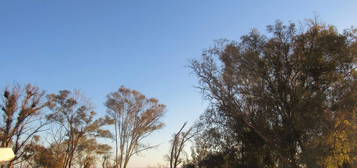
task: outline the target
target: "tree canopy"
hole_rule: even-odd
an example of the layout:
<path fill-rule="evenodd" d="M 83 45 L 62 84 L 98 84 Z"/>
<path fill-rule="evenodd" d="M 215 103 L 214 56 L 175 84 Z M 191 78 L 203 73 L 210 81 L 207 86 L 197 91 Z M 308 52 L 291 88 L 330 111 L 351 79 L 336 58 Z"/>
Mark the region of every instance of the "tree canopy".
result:
<path fill-rule="evenodd" d="M 192 61 L 191 67 L 199 82 L 199 86 L 203 94 L 210 102 L 210 107 L 202 116 L 203 121 L 201 125 L 204 129 L 201 137 L 214 144 L 209 150 L 213 152 L 229 153 L 239 167 L 291 167 L 295 168 L 306 167 L 340 167 L 344 165 L 351 165 L 356 155 L 356 138 L 356 106 L 357 82 L 356 62 L 357 54 L 356 30 L 347 30 L 340 32 L 333 26 L 321 24 L 316 21 L 310 21 L 298 28 L 294 23 L 286 25 L 279 21 L 272 25 L 268 26 L 266 35 L 254 29 L 248 34 L 241 37 L 240 41 L 230 41 L 226 40 L 217 42 L 215 46 L 202 53 L 202 59 Z"/>

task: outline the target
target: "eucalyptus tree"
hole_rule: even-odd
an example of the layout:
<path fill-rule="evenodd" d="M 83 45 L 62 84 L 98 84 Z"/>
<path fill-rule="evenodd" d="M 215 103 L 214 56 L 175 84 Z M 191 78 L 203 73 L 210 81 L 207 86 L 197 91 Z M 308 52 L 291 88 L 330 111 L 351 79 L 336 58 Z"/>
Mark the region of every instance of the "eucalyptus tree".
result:
<path fill-rule="evenodd" d="M 29 84 L 24 87 L 17 85 L 7 88 L 6 88 L 1 96 L 2 97 L 0 106 L 2 119 L 0 121 L 0 147 L 11 147 L 16 155 L 14 159 L 9 162 L 7 166 L 11 167 L 18 163 L 23 161 L 23 157 L 25 152 L 24 149 L 33 139 L 39 132 L 43 131 L 44 126 L 48 124 L 44 117 L 44 109 L 50 104 L 47 100 L 45 96 L 45 92 L 41 90 L 37 87 Z"/>
<path fill-rule="evenodd" d="M 48 96 L 53 104 L 50 109 L 54 112 L 48 116 L 48 120 L 54 122 L 57 126 L 60 131 L 57 131 L 58 135 L 54 138 L 57 141 L 53 141 L 52 146 L 57 147 L 57 152 L 64 155 L 62 160 L 63 164 L 63 168 L 71 168 L 74 164 L 75 159 L 78 159 L 81 151 L 83 147 L 88 147 L 88 141 L 96 142 L 96 138 L 110 138 L 113 136 L 109 130 L 104 129 L 104 127 L 113 123 L 113 120 L 106 116 L 100 118 L 96 117 L 96 113 L 91 106 L 89 101 L 78 92 L 73 93 L 67 90 L 63 90 L 56 94 L 52 94 Z"/>
<path fill-rule="evenodd" d="M 138 91 L 126 88 L 122 86 L 117 91 L 110 93 L 107 97 L 106 105 L 108 113 L 114 121 L 115 131 L 114 137 L 115 143 L 115 168 L 126 168 L 131 157 L 134 155 L 146 150 L 153 148 L 154 146 L 144 144 L 142 140 L 152 133 L 162 128 L 165 124 L 160 120 L 164 114 L 165 110 L 165 105 L 159 103 L 158 99 L 152 98 L 148 98 L 144 95 Z"/>

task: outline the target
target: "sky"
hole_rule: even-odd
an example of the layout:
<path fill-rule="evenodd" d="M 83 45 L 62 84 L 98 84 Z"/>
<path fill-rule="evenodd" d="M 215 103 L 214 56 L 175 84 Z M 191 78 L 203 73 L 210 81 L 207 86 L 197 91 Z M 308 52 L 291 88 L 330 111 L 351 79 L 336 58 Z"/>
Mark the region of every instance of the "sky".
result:
<path fill-rule="evenodd" d="M 152 144 L 161 144 L 158 148 L 143 153 L 133 158 L 129 164 L 130 168 L 142 168 L 165 163 L 164 155 L 168 152 L 168 142 L 172 135 L 186 121 L 193 123 L 205 109 L 208 103 L 204 100 L 196 87 L 199 83 L 188 67 L 190 60 L 200 58 L 203 51 L 213 45 L 215 40 L 223 39 L 238 40 L 240 36 L 249 32 L 254 27 L 264 33 L 266 25 L 273 24 L 278 19 L 286 23 L 290 21 L 298 23 L 318 15 L 323 22 L 337 26 L 340 30 L 353 26 L 357 26 L 357 1 L 352 0 L 218 0 L 86 0 L 4 0 L 0 2 L 0 85 L 2 89 L 15 83 L 24 84 L 31 83 L 50 93 L 54 93 L 64 89 L 79 89 L 92 101 L 98 113 L 104 116 L 105 112 L 104 102 L 108 93 L 115 91 L 122 85 L 139 91 L 149 97 L 154 97 L 167 106 L 167 112 L 163 120 L 166 124 L 165 128 L 152 135 L 144 142 Z"/>

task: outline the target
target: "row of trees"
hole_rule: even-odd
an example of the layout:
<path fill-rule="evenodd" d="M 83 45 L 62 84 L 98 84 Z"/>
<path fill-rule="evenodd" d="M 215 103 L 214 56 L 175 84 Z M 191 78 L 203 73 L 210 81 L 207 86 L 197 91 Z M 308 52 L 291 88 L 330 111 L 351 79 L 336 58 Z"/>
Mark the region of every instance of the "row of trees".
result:
<path fill-rule="evenodd" d="M 16 157 L 6 164 L 1 166 L 10 168 L 14 167 L 59 168 L 69 168 L 73 167 L 84 168 L 100 167 L 107 168 L 126 168 L 130 158 L 134 155 L 153 147 L 142 144 L 142 140 L 153 132 L 163 127 L 163 123 L 160 120 L 165 111 L 165 106 L 154 98 L 148 98 L 139 92 L 123 87 L 107 96 L 107 100 L 105 104 L 107 108 L 107 115 L 99 117 L 92 107 L 90 102 L 81 94 L 77 91 L 71 92 L 67 90 L 63 90 L 56 94 L 46 94 L 37 87 L 28 85 L 23 88 L 19 86 L 9 87 L 3 92 L 1 105 L 2 115 L 2 119 L 0 123 L 0 143 L 1 147 L 12 147 Z M 111 147 L 115 145 L 115 157 L 111 155 Z M 109 131 L 109 125 L 114 125 L 114 131 Z M 115 143 L 111 145 L 109 139 L 113 139 Z"/>
<path fill-rule="evenodd" d="M 233 167 L 254 168 L 346 168 L 357 167 L 357 63 L 357 30 L 351 29 L 339 32 L 335 27 L 323 24 L 313 20 L 297 28 L 293 23 L 286 25 L 280 22 L 267 27 L 268 34 L 264 35 L 255 30 L 246 35 L 242 36 L 240 41 L 220 41 L 213 47 L 203 53 L 202 59 L 192 61 L 191 68 L 199 80 L 199 86 L 204 96 L 210 102 L 210 106 L 201 117 L 196 128 L 201 131 L 196 138 L 191 160 L 184 167 L 216 168 L 229 168 Z"/>
<path fill-rule="evenodd" d="M 240 41 L 220 41 L 213 47 L 203 53 L 202 59 L 192 61 L 191 68 L 199 80 L 199 86 L 205 98 L 211 103 L 194 126 L 187 128 L 187 122 L 173 135 L 167 157 L 169 167 L 204 168 L 349 168 L 357 166 L 357 39 L 357 30 L 351 29 L 339 32 L 335 27 L 319 23 L 315 20 L 310 21 L 298 28 L 292 23 L 285 25 L 280 22 L 267 27 L 268 34 L 264 35 L 255 30 L 242 37 Z M 0 123 L 0 147 L 12 147 L 17 156 L 4 167 L 23 167 L 68 168 L 74 167 L 83 168 L 99 167 L 108 168 L 126 168 L 131 157 L 136 154 L 154 147 L 142 143 L 143 139 L 164 126 L 160 120 L 166 109 L 157 99 L 147 97 L 137 91 L 122 87 L 107 96 L 105 104 L 107 108 L 106 115 L 98 117 L 88 101 L 80 93 L 63 90 L 56 94 L 46 94 L 37 87 L 28 85 L 24 88 L 16 87 L 5 89 L 1 106 L 3 118 Z M 184 146 L 193 141 L 190 158 Z M 105 142 L 112 142 L 104 139 L 113 139 L 114 145 Z M 110 125 L 115 125 L 112 131 L 108 130 Z"/>

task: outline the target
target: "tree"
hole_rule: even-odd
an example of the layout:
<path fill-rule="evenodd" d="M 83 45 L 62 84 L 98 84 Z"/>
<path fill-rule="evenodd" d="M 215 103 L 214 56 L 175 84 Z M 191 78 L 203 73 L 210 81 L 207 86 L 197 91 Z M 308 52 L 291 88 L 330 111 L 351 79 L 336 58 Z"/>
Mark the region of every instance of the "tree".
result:
<path fill-rule="evenodd" d="M 195 168 L 195 164 L 191 163 L 185 163 L 187 164 L 183 164 L 182 167 L 183 168 Z"/>
<path fill-rule="evenodd" d="M 102 156 L 102 165 L 101 163 L 102 168 L 114 168 L 115 166 L 113 163 L 112 161 L 111 163 L 110 156 L 109 154 L 106 154 Z"/>
<path fill-rule="evenodd" d="M 335 125 L 329 134 L 321 141 L 331 148 L 331 154 L 327 155 L 323 161 L 323 165 L 327 168 L 352 167 L 353 161 L 357 161 L 357 138 L 356 134 L 357 130 L 357 124 L 353 124 L 351 120 L 342 119 L 338 119 L 335 124 Z"/>
<path fill-rule="evenodd" d="M 26 164 L 22 164 L 28 167 L 45 168 L 62 168 L 63 166 L 63 157 L 64 155 L 60 152 L 56 151 L 50 146 L 51 147 L 46 147 L 39 142 L 39 138 L 33 142 L 29 144 L 25 147 L 25 152 L 24 157 L 26 157 Z"/>
<path fill-rule="evenodd" d="M 111 148 L 112 147 L 106 144 L 99 144 L 95 138 L 87 139 L 83 138 L 80 143 L 79 143 L 77 152 L 78 154 L 76 158 L 77 165 L 81 168 L 88 168 L 97 167 L 99 163 L 98 161 L 103 157 L 104 157 L 110 154 Z"/>
<path fill-rule="evenodd" d="M 0 123 L 0 143 L 1 147 L 12 147 L 14 152 L 16 156 L 13 160 L 9 162 L 8 167 L 12 167 L 13 165 L 18 163 L 22 161 L 22 157 L 24 153 L 24 149 L 27 144 L 31 141 L 36 134 L 42 131 L 42 128 L 49 123 L 45 121 L 43 117 L 43 111 L 50 103 L 44 98 L 45 92 L 40 90 L 39 88 L 29 84 L 23 88 L 19 86 L 15 86 L 11 88 L 5 89 L 2 96 L 2 102 L 0 105 L 2 112 L 2 119 Z"/>
<path fill-rule="evenodd" d="M 205 113 L 206 119 L 204 124 L 216 133 L 209 141 L 224 143 L 225 145 L 216 144 L 212 147 L 222 149 L 226 146 L 237 151 L 237 159 L 241 167 L 289 167 L 293 168 L 308 167 L 323 167 L 325 159 L 332 156 L 334 151 L 330 143 L 326 143 L 320 139 L 333 135 L 332 130 L 342 116 L 348 123 L 355 124 L 352 119 L 356 112 L 356 70 L 357 47 L 355 30 L 346 30 L 341 34 L 335 27 L 320 24 L 316 21 L 310 21 L 298 31 L 294 23 L 285 26 L 281 21 L 267 28 L 269 36 L 263 35 L 254 29 L 247 35 L 243 36 L 239 42 L 221 41 L 214 47 L 204 52 L 201 60 L 194 60 L 190 66 L 198 78 L 202 92 L 210 102 L 210 108 Z M 354 146 L 349 146 L 346 154 L 352 159 L 356 150 Z M 354 161 L 346 161 L 340 164 L 348 165 Z M 233 134 L 227 135 L 221 130 L 227 130 Z M 218 142 L 215 137 L 220 137 Z M 232 146 L 228 143 L 233 141 Z"/>
<path fill-rule="evenodd" d="M 132 156 L 141 152 L 149 149 L 153 147 L 142 143 L 142 140 L 156 130 L 161 129 L 164 125 L 160 120 L 163 115 L 165 111 L 165 105 L 159 103 L 158 99 L 152 98 L 148 98 L 139 92 L 138 91 L 129 89 L 122 86 L 118 91 L 111 93 L 107 96 L 106 104 L 108 113 L 112 118 L 115 122 L 115 133 L 114 138 L 116 147 L 115 151 L 116 167 L 122 168 L 126 168 L 129 161 Z"/>
<path fill-rule="evenodd" d="M 187 142 L 192 138 L 193 138 L 194 134 L 192 133 L 193 127 L 191 127 L 185 132 L 183 132 L 183 130 L 187 124 L 187 122 L 185 122 L 182 126 L 180 130 L 176 133 L 171 141 L 171 147 L 169 156 L 170 168 L 177 168 L 182 162 L 181 155 Z"/>
<path fill-rule="evenodd" d="M 49 99 L 54 103 L 51 109 L 54 112 L 48 116 L 48 120 L 52 121 L 57 124 L 60 131 L 57 131 L 58 135 L 52 145 L 57 151 L 61 151 L 64 155 L 63 160 L 63 168 L 70 168 L 74 165 L 75 155 L 79 153 L 79 149 L 84 150 L 87 148 L 86 143 L 89 141 L 95 142 L 95 138 L 109 138 L 112 136 L 109 130 L 103 129 L 103 126 L 109 125 L 113 123 L 113 120 L 106 116 L 101 118 L 95 118 L 96 112 L 92 110 L 92 109 L 88 101 L 79 93 L 72 94 L 69 90 L 62 90 L 57 94 L 53 94 L 49 95 Z"/>

